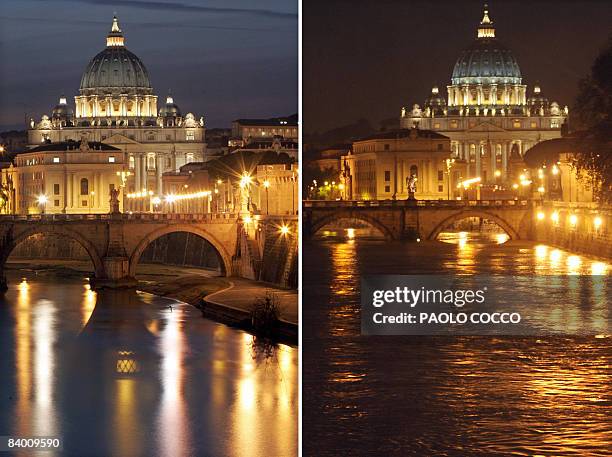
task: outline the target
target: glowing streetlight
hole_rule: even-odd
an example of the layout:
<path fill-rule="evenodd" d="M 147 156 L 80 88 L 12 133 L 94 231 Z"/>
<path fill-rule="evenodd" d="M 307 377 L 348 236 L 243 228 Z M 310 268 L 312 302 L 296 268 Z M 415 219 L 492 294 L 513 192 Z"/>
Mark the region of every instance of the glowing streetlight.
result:
<path fill-rule="evenodd" d="M 552 170 L 552 174 L 555 175 L 559 174 L 559 167 L 558 169 L 557 165 L 553 165 Z"/>
<path fill-rule="evenodd" d="M 244 217 L 243 220 L 245 224 L 250 224 L 252 221 L 252 217 L 249 215 L 248 215 Z"/>
<path fill-rule="evenodd" d="M 544 220 L 545 216 L 544 212 L 541 212 L 541 211 L 537 213 L 537 219 L 540 220 Z"/>
<path fill-rule="evenodd" d="M 263 185 L 265 189 L 266 197 L 266 214 L 269 214 L 269 192 L 270 182 L 267 178 L 263 181 Z"/>
<path fill-rule="evenodd" d="M 551 215 L 551 219 L 554 223 L 558 223 L 559 221 L 559 213 L 555 211 Z"/>
<path fill-rule="evenodd" d="M 290 231 L 289 226 L 285 225 L 282 225 L 280 228 L 280 232 L 282 235 L 286 235 L 290 233 Z"/>
<path fill-rule="evenodd" d="M 572 214 L 569 219 L 569 221 L 572 226 L 576 226 L 576 225 L 578 221 L 578 217 L 574 214 Z"/>
<path fill-rule="evenodd" d="M 495 174 L 494 172 L 495 177 L 500 177 L 501 175 L 501 171 L 499 170 L 495 170 Z"/>
<path fill-rule="evenodd" d="M 246 173 L 244 173 L 241 178 L 240 181 L 240 187 L 243 188 L 244 188 L 251 184 L 252 180 L 251 176 Z"/>
<path fill-rule="evenodd" d="M 43 194 L 44 195 L 39 195 L 37 198 L 37 202 L 41 207 L 41 213 L 43 214 L 45 213 L 46 205 L 48 201 L 48 197 L 47 196 Z"/>
<path fill-rule="evenodd" d="M 598 216 L 596 216 L 593 221 L 594 228 L 597 230 L 600 228 L 603 222 L 602 218 Z"/>

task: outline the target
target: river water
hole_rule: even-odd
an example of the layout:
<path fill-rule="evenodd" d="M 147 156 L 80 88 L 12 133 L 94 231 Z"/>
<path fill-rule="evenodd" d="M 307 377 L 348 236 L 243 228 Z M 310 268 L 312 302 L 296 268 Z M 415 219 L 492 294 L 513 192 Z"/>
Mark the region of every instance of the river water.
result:
<path fill-rule="evenodd" d="M 87 281 L 24 275 L 9 277 L 10 289 L 0 301 L 0 435 L 35 436 L 61 436 L 64 451 L 38 453 L 47 457 L 58 455 L 85 457 L 134 456 L 263 456 L 297 456 L 298 393 L 297 374 L 297 349 L 282 345 L 265 355 L 247 333 L 207 320 L 193 306 L 138 292 L 93 292 Z M 16 453 L 17 457 L 34 455 L 27 452 Z"/>
<path fill-rule="evenodd" d="M 533 243 L 507 241 L 503 234 L 443 233 L 440 241 L 407 243 L 345 237 L 340 230 L 339 236 L 329 231 L 322 238 L 304 243 L 303 279 L 303 438 L 304 456 L 610 456 L 612 447 L 612 337 L 608 335 L 584 337 L 490 337 L 360 336 L 359 287 L 360 276 L 366 274 L 489 274 L 522 275 L 610 274 L 611 266 L 604 261 Z"/>

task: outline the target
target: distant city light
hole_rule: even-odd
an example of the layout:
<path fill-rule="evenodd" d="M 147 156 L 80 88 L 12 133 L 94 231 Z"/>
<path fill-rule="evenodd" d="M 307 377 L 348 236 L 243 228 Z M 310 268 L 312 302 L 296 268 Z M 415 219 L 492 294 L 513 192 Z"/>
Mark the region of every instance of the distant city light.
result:
<path fill-rule="evenodd" d="M 545 218 L 545 214 L 542 212 L 538 212 L 537 215 L 537 219 L 539 220 L 543 220 Z"/>
<path fill-rule="evenodd" d="M 286 235 L 290 233 L 290 231 L 289 226 L 285 225 L 282 225 L 280 228 L 280 233 L 284 235 Z"/>

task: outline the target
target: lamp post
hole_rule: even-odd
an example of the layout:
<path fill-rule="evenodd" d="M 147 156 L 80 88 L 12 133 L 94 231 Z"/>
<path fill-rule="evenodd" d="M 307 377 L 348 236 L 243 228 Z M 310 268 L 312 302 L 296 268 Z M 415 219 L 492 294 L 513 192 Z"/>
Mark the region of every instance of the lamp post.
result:
<path fill-rule="evenodd" d="M 295 213 L 295 182 L 296 180 L 295 173 L 292 173 L 291 182 L 292 180 L 292 215 L 296 214 Z"/>
<path fill-rule="evenodd" d="M 269 198 L 268 193 L 270 185 L 270 181 L 267 179 L 266 178 L 263 182 L 263 185 L 265 189 L 266 197 L 266 215 L 269 215 Z"/>

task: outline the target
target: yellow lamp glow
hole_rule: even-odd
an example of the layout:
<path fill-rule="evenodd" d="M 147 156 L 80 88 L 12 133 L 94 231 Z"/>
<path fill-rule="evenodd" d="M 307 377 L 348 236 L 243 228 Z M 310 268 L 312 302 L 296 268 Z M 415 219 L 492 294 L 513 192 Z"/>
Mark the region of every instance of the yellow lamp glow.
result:
<path fill-rule="evenodd" d="M 600 228 L 603 222 L 602 218 L 598 216 L 597 215 L 594 219 L 593 223 L 594 227 L 596 230 Z"/>
<path fill-rule="evenodd" d="M 282 225 L 280 228 L 280 233 L 284 235 L 290 234 L 289 233 L 290 231 L 289 226 L 285 225 Z"/>
<path fill-rule="evenodd" d="M 537 215 L 537 219 L 539 220 L 543 220 L 545 218 L 545 214 L 542 212 L 538 212 Z"/>
<path fill-rule="evenodd" d="M 569 219 L 570 224 L 573 226 L 575 226 L 576 225 L 578 221 L 578 217 L 574 214 L 572 214 Z"/>
<path fill-rule="evenodd" d="M 558 223 L 559 221 L 559 215 L 556 211 L 552 213 L 551 218 L 554 223 Z"/>

